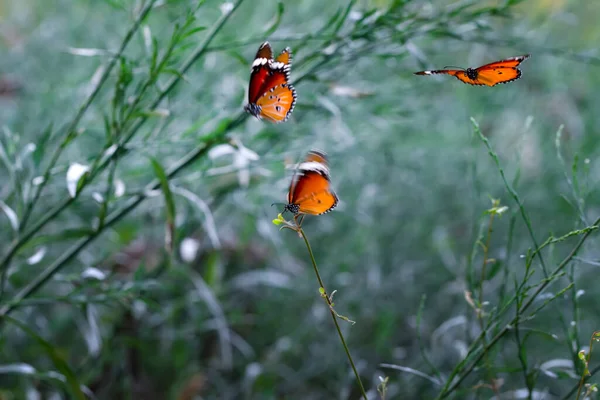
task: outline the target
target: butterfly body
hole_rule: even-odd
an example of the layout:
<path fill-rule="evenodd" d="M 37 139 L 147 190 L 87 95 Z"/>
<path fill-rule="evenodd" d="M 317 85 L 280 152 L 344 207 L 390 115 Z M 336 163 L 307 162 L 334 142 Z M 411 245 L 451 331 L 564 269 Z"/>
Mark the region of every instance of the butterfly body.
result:
<path fill-rule="evenodd" d="M 264 42 L 257 52 L 251 68 L 251 74 L 248 95 L 248 104 L 244 107 L 245 111 L 259 119 L 266 119 L 275 123 L 287 121 L 295 105 L 296 99 L 296 91 L 289 82 L 289 78 L 291 65 L 291 50 L 288 48 L 284 49 L 276 59 L 272 59 L 272 49 L 268 42 Z"/>
<path fill-rule="evenodd" d="M 311 150 L 308 154 L 304 162 L 300 163 L 290 185 L 287 199 L 288 203 L 284 209 L 295 215 L 303 214 L 320 215 L 328 212 L 334 209 L 337 205 L 339 200 L 337 196 L 330 186 L 330 177 L 326 154 L 320 151 L 315 150 Z"/>
<path fill-rule="evenodd" d="M 511 82 L 521 77 L 521 71 L 517 68 L 520 63 L 530 57 L 530 55 L 523 55 L 509 58 L 499 61 L 490 63 L 477 68 L 457 69 L 450 69 L 422 71 L 413 74 L 420 75 L 447 74 L 455 77 L 464 83 L 479 86 L 494 86 L 500 83 L 506 83 Z"/>

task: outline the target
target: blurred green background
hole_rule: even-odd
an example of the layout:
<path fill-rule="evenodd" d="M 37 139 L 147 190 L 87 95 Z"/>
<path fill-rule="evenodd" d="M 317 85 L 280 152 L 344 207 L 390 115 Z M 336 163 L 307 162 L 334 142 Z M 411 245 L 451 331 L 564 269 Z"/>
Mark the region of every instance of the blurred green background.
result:
<path fill-rule="evenodd" d="M 341 201 L 334 213 L 305 219 L 304 225 L 327 289 L 335 293 L 335 310 L 357 322 L 339 321 L 370 400 L 383 397 L 376 388 L 387 375 L 387 399 L 552 399 L 575 398 L 583 366 L 577 355 L 600 325 L 597 236 L 593 231 L 577 254 L 547 281 L 542 269 L 554 272 L 599 215 L 598 156 L 600 2 L 579 0 L 417 1 L 390 0 L 273 2 L 249 0 L 236 3 L 189 0 L 0 0 L 0 264 L 3 282 L 0 303 L 0 399 L 77 398 L 79 389 L 91 399 L 358 399 L 361 395 L 319 289 L 304 243 L 295 233 L 271 224 L 280 210 L 270 204 L 285 201 L 291 173 L 287 168 L 315 146 L 329 153 L 332 181 Z M 276 52 L 290 45 L 295 56 L 291 76 L 298 93 L 298 104 L 288 123 L 276 125 L 243 116 L 250 66 L 257 47 L 268 38 Z M 530 52 L 533 56 L 521 65 L 522 79 L 492 88 L 468 86 L 451 77 L 421 77 L 412 72 L 451 65 L 471 67 Z M 67 169 L 77 163 L 91 170 L 74 199 L 67 189 Z M 512 196 L 469 117 L 477 120 L 516 196 Z M 550 237 L 560 237 L 574 231 L 570 237 L 549 245 L 533 260 L 530 253 Z M 522 301 L 531 300 L 523 318 L 504 332 Z M 490 223 L 491 198 L 509 208 Z M 132 37 L 112 69 L 108 69 L 129 31 Z M 182 166 L 162 187 L 153 179 Z M 83 106 L 98 86 L 99 90 L 87 108 Z M 468 368 L 487 343 L 485 354 Z M 27 211 L 41 185 L 41 195 Z M 184 71 L 186 60 L 198 56 Z"/>

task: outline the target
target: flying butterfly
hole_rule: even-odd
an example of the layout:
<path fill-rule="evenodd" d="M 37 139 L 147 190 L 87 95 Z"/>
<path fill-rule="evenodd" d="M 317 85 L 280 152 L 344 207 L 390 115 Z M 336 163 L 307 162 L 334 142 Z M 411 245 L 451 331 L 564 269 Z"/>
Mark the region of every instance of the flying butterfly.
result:
<path fill-rule="evenodd" d="M 248 95 L 248 104 L 243 108 L 249 113 L 259 119 L 263 118 L 272 122 L 277 123 L 286 121 L 291 114 L 294 108 L 297 96 L 294 87 L 289 83 L 289 79 L 291 64 L 291 51 L 289 47 L 284 49 L 276 59 L 273 59 L 273 55 L 271 47 L 268 42 L 264 42 L 259 48 L 252 64 Z"/>
<path fill-rule="evenodd" d="M 288 204 L 285 207 L 285 211 L 289 211 L 296 216 L 303 214 L 320 215 L 328 212 L 334 209 L 338 203 L 338 197 L 330 186 L 330 177 L 326 153 L 316 150 L 311 150 L 303 162 L 299 164 L 295 174 L 290 185 L 287 200 Z"/>
<path fill-rule="evenodd" d="M 453 76 L 463 82 L 471 85 L 486 86 L 494 86 L 500 83 L 507 83 L 521 78 L 521 72 L 517 67 L 523 61 L 530 57 L 530 54 L 509 58 L 499 61 L 490 63 L 477 68 L 457 69 L 447 69 L 415 72 L 414 75 L 422 75 L 445 74 Z"/>

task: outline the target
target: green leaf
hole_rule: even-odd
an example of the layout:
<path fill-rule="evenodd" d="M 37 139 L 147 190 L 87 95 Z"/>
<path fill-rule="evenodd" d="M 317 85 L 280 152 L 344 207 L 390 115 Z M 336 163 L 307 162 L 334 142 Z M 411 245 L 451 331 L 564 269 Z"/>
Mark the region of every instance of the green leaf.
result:
<path fill-rule="evenodd" d="M 195 34 L 196 33 L 206 30 L 207 28 L 203 26 L 199 26 L 199 27 L 194 28 L 186 32 L 181 36 L 180 40 L 184 39 Z"/>
<path fill-rule="evenodd" d="M 173 245 L 175 226 L 175 205 L 168 181 L 168 178 L 161 164 L 155 159 L 151 157 L 151 162 L 155 175 L 159 179 L 161 188 L 164 196 L 167 210 L 167 228 L 165 239 L 165 246 L 169 252 L 173 252 Z"/>
<path fill-rule="evenodd" d="M 274 33 L 280 25 L 284 11 L 284 6 L 281 0 L 278 4 L 277 13 L 273 19 L 272 23 L 271 21 L 271 26 L 267 28 L 263 34 L 266 38 L 267 37 Z"/>
<path fill-rule="evenodd" d="M 504 264 L 496 259 L 493 263 L 492 261 L 490 268 L 486 277 L 486 281 L 490 281 L 503 269 L 501 268 Z"/>
<path fill-rule="evenodd" d="M 63 376 L 64 374 L 73 399 L 86 400 L 86 397 L 82 391 L 81 386 L 77 379 L 77 378 L 67 363 L 51 343 L 48 342 L 37 334 L 25 324 L 11 317 L 4 315 L 4 319 L 16 326 L 33 338 L 43 349 L 51 359 L 54 365 Z"/>
<path fill-rule="evenodd" d="M 45 154 L 46 154 L 48 150 L 46 146 L 52 134 L 53 130 L 53 125 L 51 122 L 38 139 L 36 139 L 36 149 L 32 154 L 32 158 L 35 166 L 38 167 L 41 163 Z"/>

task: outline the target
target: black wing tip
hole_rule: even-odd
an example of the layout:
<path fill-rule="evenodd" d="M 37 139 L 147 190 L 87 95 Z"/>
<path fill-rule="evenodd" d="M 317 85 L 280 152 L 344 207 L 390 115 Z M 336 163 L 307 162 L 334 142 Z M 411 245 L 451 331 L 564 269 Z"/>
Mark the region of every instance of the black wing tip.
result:
<path fill-rule="evenodd" d="M 292 103 L 285 117 L 282 121 L 277 121 L 280 122 L 285 122 L 288 120 L 292 113 L 295 107 L 297 99 L 297 95 L 296 90 L 292 85 L 288 83 L 287 85 L 290 90 L 291 90 L 293 99 Z"/>

